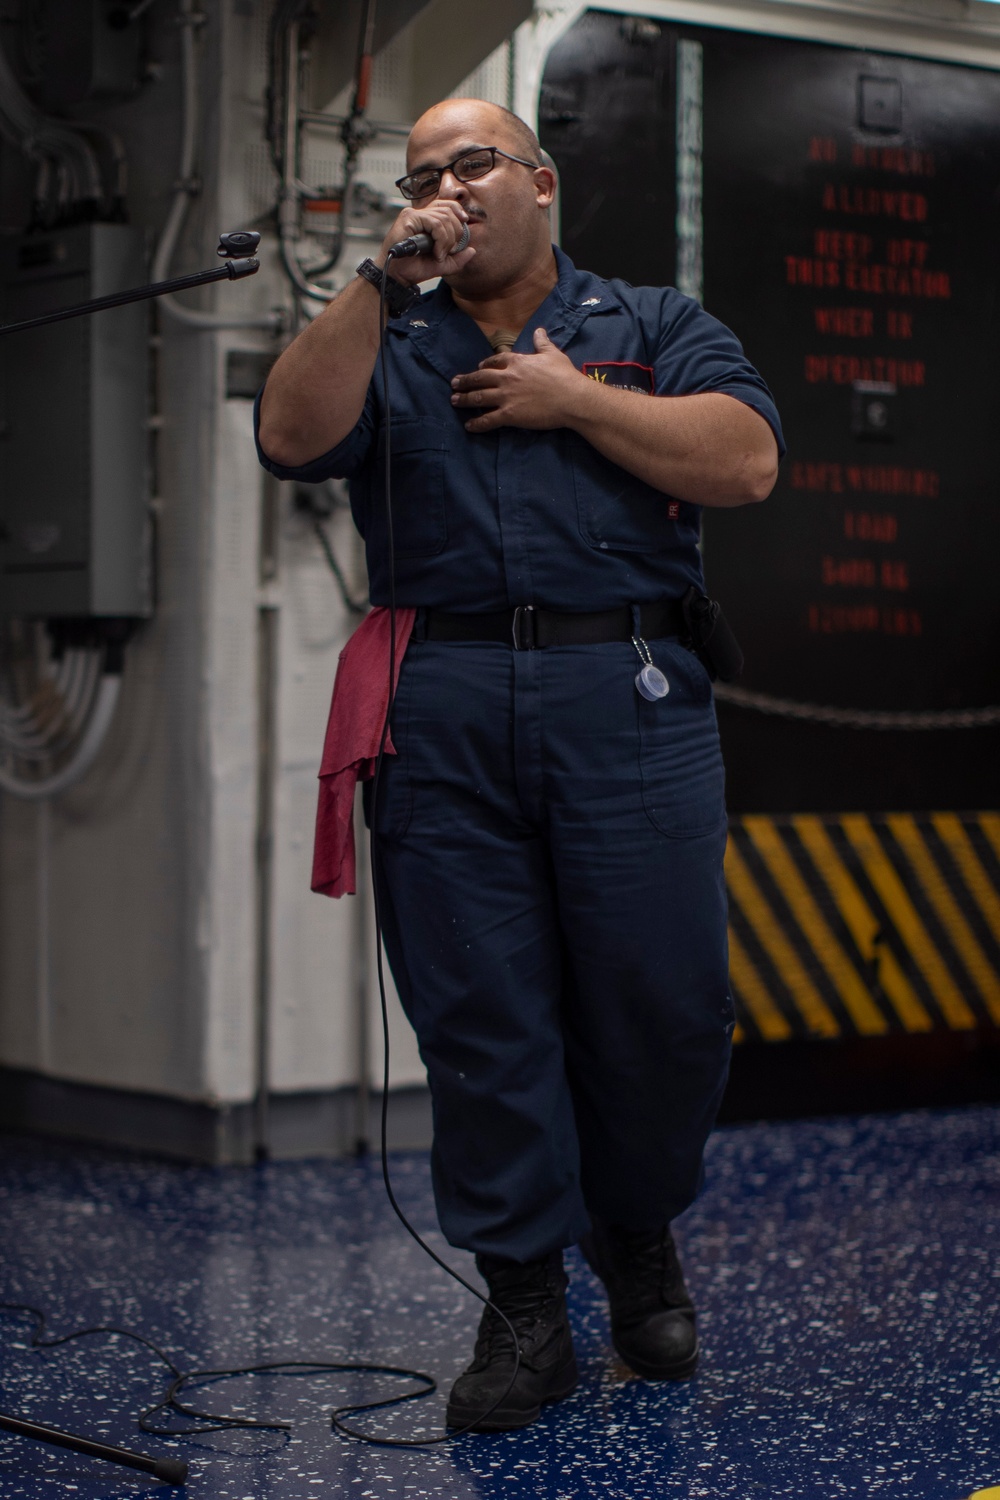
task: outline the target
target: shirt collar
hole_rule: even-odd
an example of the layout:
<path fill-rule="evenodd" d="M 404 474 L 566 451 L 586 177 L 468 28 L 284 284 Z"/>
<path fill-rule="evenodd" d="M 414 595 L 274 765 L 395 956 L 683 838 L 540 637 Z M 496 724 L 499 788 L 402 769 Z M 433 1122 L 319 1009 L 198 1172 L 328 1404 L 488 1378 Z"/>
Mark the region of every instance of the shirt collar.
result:
<path fill-rule="evenodd" d="M 555 291 L 568 315 L 577 316 L 581 309 L 584 316 L 622 307 L 621 299 L 612 291 L 611 284 L 590 272 L 578 269 L 570 259 L 558 246 L 553 246 L 559 276 Z"/>
<path fill-rule="evenodd" d="M 544 326 L 553 342 L 562 347 L 589 316 L 619 310 L 623 304 L 608 282 L 589 272 L 580 271 L 558 246 L 553 246 L 557 268 L 557 283 L 531 320 L 534 326 Z M 450 290 L 442 280 L 405 314 L 390 323 L 391 332 L 411 337 L 431 363 L 449 378 L 454 371 L 454 354 L 451 350 L 446 357 L 440 346 L 441 325 L 448 321 L 450 335 L 460 337 L 476 326 L 462 315 L 455 306 Z"/>

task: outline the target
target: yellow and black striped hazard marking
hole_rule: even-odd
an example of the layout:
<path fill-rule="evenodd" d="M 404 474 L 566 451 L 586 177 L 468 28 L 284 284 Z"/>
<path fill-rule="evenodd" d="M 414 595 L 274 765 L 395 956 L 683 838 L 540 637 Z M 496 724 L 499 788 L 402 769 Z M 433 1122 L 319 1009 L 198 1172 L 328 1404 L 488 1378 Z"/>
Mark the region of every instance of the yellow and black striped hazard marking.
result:
<path fill-rule="evenodd" d="M 730 908 L 730 972 L 738 1019 L 736 1039 L 778 1041 L 796 1037 L 824 1038 L 1000 1027 L 1000 813 L 936 814 L 744 816 L 732 819 L 725 865 Z"/>

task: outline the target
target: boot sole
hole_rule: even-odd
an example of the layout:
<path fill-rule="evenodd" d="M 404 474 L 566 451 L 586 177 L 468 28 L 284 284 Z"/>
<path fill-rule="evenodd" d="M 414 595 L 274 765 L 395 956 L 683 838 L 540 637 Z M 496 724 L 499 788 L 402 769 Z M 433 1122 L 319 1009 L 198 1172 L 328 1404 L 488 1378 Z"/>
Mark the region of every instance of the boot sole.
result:
<path fill-rule="evenodd" d="M 560 1368 L 554 1388 L 547 1393 L 534 1408 L 506 1408 L 499 1406 L 481 1421 L 477 1420 L 477 1413 L 481 1408 L 463 1407 L 450 1400 L 446 1413 L 446 1426 L 450 1428 L 466 1428 L 470 1431 L 480 1432 L 507 1431 L 530 1425 L 539 1418 L 542 1406 L 567 1398 L 577 1388 L 579 1376 L 574 1355 L 567 1364 Z"/>
<path fill-rule="evenodd" d="M 668 1366 L 657 1366 L 632 1358 L 617 1342 L 613 1341 L 616 1352 L 622 1361 L 640 1377 L 653 1381 L 673 1380 L 678 1381 L 690 1378 L 695 1372 L 698 1364 L 700 1351 L 697 1347 L 692 1355 L 684 1360 Z"/>

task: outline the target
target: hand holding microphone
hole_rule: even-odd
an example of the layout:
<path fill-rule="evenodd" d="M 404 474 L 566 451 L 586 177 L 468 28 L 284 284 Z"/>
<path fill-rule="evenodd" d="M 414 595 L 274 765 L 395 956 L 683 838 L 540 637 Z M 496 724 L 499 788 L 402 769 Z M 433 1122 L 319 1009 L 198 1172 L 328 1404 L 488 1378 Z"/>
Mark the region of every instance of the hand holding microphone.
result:
<path fill-rule="evenodd" d="M 434 241 L 431 235 L 424 233 L 418 233 L 393 244 L 388 253 L 391 258 L 398 259 L 429 255 L 434 252 Z M 464 223 L 459 241 L 451 251 L 451 255 L 458 255 L 468 246 L 471 236 L 469 225 Z"/>
<path fill-rule="evenodd" d="M 383 244 L 383 254 L 394 277 L 405 284 L 413 285 L 428 278 L 457 269 L 454 262 L 469 249 L 470 232 L 464 211 L 451 200 L 439 200 L 420 212 L 409 209 L 400 214 Z"/>

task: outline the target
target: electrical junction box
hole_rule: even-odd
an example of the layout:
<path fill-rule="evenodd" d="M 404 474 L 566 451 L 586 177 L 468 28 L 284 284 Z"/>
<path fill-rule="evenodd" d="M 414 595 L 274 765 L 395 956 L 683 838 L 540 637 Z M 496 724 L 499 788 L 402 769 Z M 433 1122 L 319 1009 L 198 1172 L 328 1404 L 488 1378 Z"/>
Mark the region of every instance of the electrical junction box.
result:
<path fill-rule="evenodd" d="M 128 20 L 133 4 L 111 0 L 33 0 L 23 7 L 15 45 L 10 50 L 22 84 L 44 111 L 60 114 L 84 102 L 101 99 L 129 97 L 139 90 L 141 77 L 142 25 Z"/>
<path fill-rule="evenodd" d="M 0 338 L 0 615 L 42 618 L 112 616 L 144 617 L 151 613 L 150 532 L 147 466 L 148 304 L 140 302 Z M 26 236 L 0 235 L 0 323 L 10 323 L 140 285 L 145 280 L 141 236 L 132 227 L 115 224 L 85 224 Z"/>

